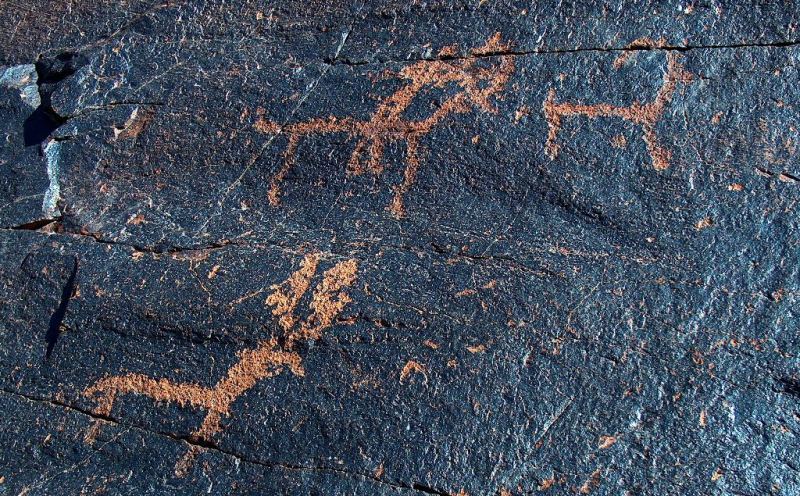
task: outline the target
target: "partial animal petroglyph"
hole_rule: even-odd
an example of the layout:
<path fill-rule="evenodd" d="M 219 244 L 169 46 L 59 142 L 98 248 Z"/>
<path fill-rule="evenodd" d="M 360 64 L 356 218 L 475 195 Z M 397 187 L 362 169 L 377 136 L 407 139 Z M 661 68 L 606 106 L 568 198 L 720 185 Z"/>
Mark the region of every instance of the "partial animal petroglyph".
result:
<path fill-rule="evenodd" d="M 352 137 L 359 137 L 348 163 L 348 172 L 357 175 L 369 172 L 377 176 L 383 172 L 383 155 L 387 144 L 397 141 L 406 141 L 406 166 L 402 183 L 394 188 L 394 195 L 388 209 L 397 219 L 405 215 L 404 196 L 415 182 L 420 165 L 420 140 L 449 116 L 468 113 L 474 109 L 489 113 L 498 112 L 492 102 L 505 87 L 514 69 L 514 62 L 511 56 L 497 56 L 499 63 L 489 66 L 478 64 L 479 56 L 499 53 L 508 49 L 497 32 L 481 47 L 472 50 L 473 56 L 461 59 L 420 61 L 402 69 L 398 75 L 409 83 L 381 101 L 369 120 L 362 121 L 347 117 L 332 116 L 284 125 L 260 118 L 254 125 L 257 130 L 269 134 L 286 134 L 288 138 L 283 165 L 273 178 L 268 191 L 268 199 L 273 206 L 280 204 L 281 184 L 296 162 L 296 153 L 302 137 L 318 134 L 344 133 Z M 457 86 L 458 91 L 444 99 L 430 116 L 421 120 L 410 120 L 403 115 L 413 101 L 426 89 L 442 89 L 449 85 Z M 439 52 L 442 57 L 452 57 L 453 47 L 448 47 Z M 367 160 L 362 156 L 366 153 L 370 154 Z"/>
<path fill-rule="evenodd" d="M 110 416 L 117 395 L 134 394 L 147 396 L 158 402 L 173 402 L 182 407 L 191 406 L 209 411 L 199 429 L 191 435 L 197 441 L 209 441 L 222 430 L 221 419 L 231 414 L 231 407 L 234 402 L 263 379 L 276 376 L 286 370 L 299 377 L 305 376 L 301 358 L 295 349 L 298 342 L 305 340 L 319 340 L 323 331 L 332 326 L 336 318 L 352 300 L 345 290 L 355 282 L 358 263 L 353 259 L 341 262 L 324 272 L 322 279 L 314 289 L 309 305 L 310 313 L 304 320 L 295 315 L 295 310 L 310 287 L 321 259 L 320 254 L 311 254 L 304 257 L 299 269 L 283 282 L 272 286 L 272 292 L 264 303 L 272 307 L 272 314 L 278 318 L 278 323 L 283 332 L 283 339 L 272 338 L 261 341 L 256 348 L 238 351 L 238 360 L 212 388 L 192 383 L 178 383 L 165 378 L 157 379 L 141 374 L 133 373 L 103 378 L 85 390 L 84 395 L 96 399 L 95 413 Z M 199 449 L 193 446 L 175 466 L 176 474 L 183 475 L 190 466 Z"/>
<path fill-rule="evenodd" d="M 663 78 L 663 82 L 654 99 L 649 104 L 635 100 L 628 106 L 619 106 L 608 103 L 589 104 L 565 102 L 556 102 L 556 91 L 551 88 L 543 105 L 543 111 L 548 124 L 548 134 L 545 147 L 549 158 L 556 159 L 560 146 L 557 141 L 557 135 L 561 129 L 563 117 L 585 116 L 589 118 L 606 117 L 619 117 L 642 127 L 642 138 L 650 155 L 654 169 L 663 170 L 669 167 L 671 152 L 660 145 L 656 134 L 655 127 L 673 97 L 679 82 L 686 84 L 691 81 L 692 76 L 684 68 L 679 61 L 679 55 L 673 51 L 665 51 L 667 62 L 667 70 Z M 644 38 L 635 41 L 628 47 L 632 49 L 657 48 L 664 45 L 663 40 L 655 41 Z M 635 51 L 626 51 L 614 61 L 614 67 L 619 70 L 630 58 Z"/>

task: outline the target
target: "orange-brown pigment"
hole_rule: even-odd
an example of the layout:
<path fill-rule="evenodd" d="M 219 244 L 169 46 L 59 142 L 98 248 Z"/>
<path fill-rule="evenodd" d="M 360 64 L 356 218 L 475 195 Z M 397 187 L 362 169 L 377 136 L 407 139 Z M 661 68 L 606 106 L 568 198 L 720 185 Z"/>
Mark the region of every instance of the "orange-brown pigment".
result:
<path fill-rule="evenodd" d="M 618 106 L 607 103 L 587 104 L 555 101 L 556 95 L 555 90 L 551 88 L 543 105 L 543 110 L 548 126 L 548 134 L 545 148 L 549 158 L 556 159 L 560 146 L 556 141 L 564 117 L 585 116 L 589 118 L 606 117 L 618 117 L 641 126 L 642 130 L 642 138 L 650 155 L 654 169 L 663 170 L 669 167 L 671 152 L 660 145 L 657 138 L 655 127 L 674 95 L 678 82 L 689 83 L 692 77 L 679 62 L 679 57 L 674 51 L 666 51 L 667 68 L 662 85 L 652 102 L 644 103 L 635 100 L 628 106 Z M 655 41 L 644 38 L 635 41 L 629 45 L 629 48 L 639 49 L 644 48 L 657 48 L 663 45 L 663 40 Z M 626 63 L 634 52 L 626 51 L 614 61 L 614 68 L 619 69 Z"/>
<path fill-rule="evenodd" d="M 316 287 L 309 303 L 310 315 L 302 322 L 294 313 L 301 299 L 310 287 L 321 257 L 318 253 L 305 256 L 299 269 L 283 282 L 272 286 L 272 292 L 265 303 L 273 307 L 272 311 L 285 334 L 283 346 L 274 338 L 261 341 L 256 348 L 238 351 L 238 361 L 229 368 L 225 376 L 212 388 L 192 383 L 177 383 L 165 378 L 157 379 L 134 373 L 103 378 L 87 389 L 83 395 L 96 398 L 96 413 L 110 416 L 116 397 L 121 394 L 137 394 L 147 396 L 158 402 L 173 402 L 182 407 L 189 406 L 205 409 L 208 413 L 199 429 L 191 435 L 195 439 L 208 441 L 222 430 L 221 418 L 231 414 L 231 405 L 261 380 L 278 375 L 286 369 L 296 376 L 304 376 L 301 356 L 294 349 L 299 340 L 319 340 L 324 330 L 332 326 L 337 317 L 352 300 L 345 291 L 356 280 L 357 262 L 352 259 L 341 262 L 324 272 L 322 280 Z M 191 465 L 199 449 L 193 446 L 176 465 L 176 474 L 183 475 Z"/>
<path fill-rule="evenodd" d="M 394 195 L 388 209 L 397 219 L 405 215 L 404 196 L 415 182 L 420 165 L 419 144 L 423 137 L 450 115 L 465 114 L 475 109 L 490 113 L 498 112 L 491 100 L 497 98 L 506 85 L 514 69 L 512 56 L 498 56 L 499 63 L 493 67 L 478 67 L 476 57 L 450 60 L 423 60 L 406 67 L 399 72 L 400 77 L 410 82 L 380 102 L 369 120 L 362 121 L 351 118 L 330 116 L 282 126 L 274 122 L 260 118 L 254 125 L 257 130 L 269 134 L 286 133 L 288 138 L 283 165 L 272 179 L 267 197 L 273 206 L 280 205 L 281 183 L 295 164 L 297 148 L 302 137 L 317 134 L 343 133 L 359 137 L 348 163 L 348 172 L 357 175 L 369 172 L 379 176 L 383 170 L 382 158 L 387 144 L 396 141 L 406 141 L 406 166 L 402 183 L 394 188 Z M 427 118 L 417 121 L 407 119 L 402 116 L 414 99 L 426 88 L 443 88 L 451 83 L 460 89 L 448 98 Z M 472 50 L 473 55 L 488 55 L 506 50 L 510 46 L 501 42 L 500 34 L 496 33 L 481 47 Z M 445 47 L 439 56 L 452 56 L 453 47 Z M 367 152 L 370 157 L 365 161 L 362 157 Z"/>

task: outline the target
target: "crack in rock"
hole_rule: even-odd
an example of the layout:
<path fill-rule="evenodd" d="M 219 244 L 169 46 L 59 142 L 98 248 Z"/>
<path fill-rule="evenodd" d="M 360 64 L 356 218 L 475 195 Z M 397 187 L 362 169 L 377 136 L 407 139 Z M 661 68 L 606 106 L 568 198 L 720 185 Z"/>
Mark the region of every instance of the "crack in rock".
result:
<path fill-rule="evenodd" d="M 74 296 L 76 284 L 76 279 L 79 263 L 76 255 L 73 260 L 73 265 L 69 276 L 63 288 L 61 298 L 58 306 L 51 317 L 45 339 L 47 343 L 45 359 L 49 359 L 54 349 L 60 335 L 63 322 L 66 316 L 67 309 L 70 301 Z"/>
<path fill-rule="evenodd" d="M 214 452 L 220 455 L 230 457 L 238 461 L 271 469 L 312 472 L 323 472 L 360 479 L 393 488 L 397 490 L 409 490 L 425 494 L 433 494 L 443 496 L 453 496 L 452 494 L 434 489 L 420 483 L 385 480 L 376 476 L 334 467 L 298 465 L 282 462 L 266 461 L 253 458 L 226 449 L 213 442 L 198 439 L 193 436 L 181 435 L 164 431 L 153 430 L 141 425 L 123 422 L 112 416 L 100 414 L 59 400 L 40 397 L 0 387 L 0 393 L 11 395 L 31 402 L 44 404 L 56 408 L 61 408 L 79 415 L 85 416 L 97 421 L 105 422 L 121 428 L 134 429 L 152 435 L 170 439 L 174 441 L 188 444 L 189 446 Z"/>

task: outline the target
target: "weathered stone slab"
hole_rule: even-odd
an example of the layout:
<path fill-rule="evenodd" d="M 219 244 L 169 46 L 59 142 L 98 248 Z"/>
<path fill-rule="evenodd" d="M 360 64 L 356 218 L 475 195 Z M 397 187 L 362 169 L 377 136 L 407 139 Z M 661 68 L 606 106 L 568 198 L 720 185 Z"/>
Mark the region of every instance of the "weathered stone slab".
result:
<path fill-rule="evenodd" d="M 793 38 L 798 12 L 787 4 L 593 6 L 589 2 L 535 6 L 496 2 L 248 4 L 160 3 L 54 7 L 33 23 L 22 4 L 0 6 L 0 19 L 19 19 L 0 56 L 0 147 L 0 410 L 12 421 L 0 428 L 0 488 L 12 495 L 69 492 L 225 494 L 795 494 L 798 490 L 798 293 L 800 289 L 797 48 Z"/>

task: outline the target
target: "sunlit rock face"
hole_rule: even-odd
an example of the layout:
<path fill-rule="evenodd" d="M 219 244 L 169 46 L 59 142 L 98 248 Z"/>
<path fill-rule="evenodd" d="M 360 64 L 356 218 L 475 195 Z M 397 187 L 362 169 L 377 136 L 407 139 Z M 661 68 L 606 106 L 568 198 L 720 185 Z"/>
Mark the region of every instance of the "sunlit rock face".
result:
<path fill-rule="evenodd" d="M 0 413 L 0 492 L 11 494 L 292 494 L 358 495 L 697 494 L 799 494 L 798 295 L 800 280 L 797 9 L 788 3 L 752 4 L 632 2 L 402 1 L 338 2 L 123 2 L 0 2 L 0 195 Z"/>

